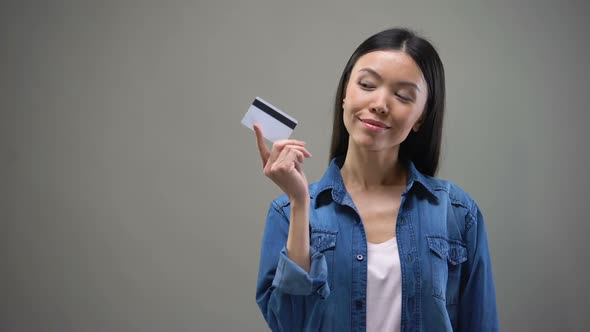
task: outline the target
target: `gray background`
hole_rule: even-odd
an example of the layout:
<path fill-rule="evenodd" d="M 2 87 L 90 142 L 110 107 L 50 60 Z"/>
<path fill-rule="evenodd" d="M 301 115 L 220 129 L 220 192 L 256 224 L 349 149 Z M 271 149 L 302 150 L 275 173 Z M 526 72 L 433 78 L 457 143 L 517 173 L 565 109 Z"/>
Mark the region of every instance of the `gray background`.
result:
<path fill-rule="evenodd" d="M 1 1 L 0 10 L 0 331 L 259 331 L 267 329 L 255 303 L 255 288 L 260 242 L 269 201 L 281 192 L 262 174 L 253 134 L 239 123 L 253 97 L 261 96 L 301 121 L 294 136 L 307 142 L 314 157 L 304 165 L 309 180 L 317 181 L 326 169 L 331 126 L 331 106 L 339 75 L 354 48 L 369 35 L 392 26 L 410 26 L 433 41 L 446 65 L 448 97 L 441 176 L 459 184 L 475 198 L 485 214 L 494 269 L 501 326 L 504 331 L 583 331 L 590 322 L 586 242 L 590 230 L 588 216 L 588 124 L 588 5 L 581 1 L 450 2 L 382 1 L 256 1 L 93 1 Z"/>

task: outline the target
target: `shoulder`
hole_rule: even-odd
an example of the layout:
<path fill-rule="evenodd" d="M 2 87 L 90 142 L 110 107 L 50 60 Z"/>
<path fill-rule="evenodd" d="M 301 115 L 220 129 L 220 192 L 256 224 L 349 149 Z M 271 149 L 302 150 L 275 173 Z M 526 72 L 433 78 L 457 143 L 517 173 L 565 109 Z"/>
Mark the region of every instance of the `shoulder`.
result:
<path fill-rule="evenodd" d="M 466 226 L 468 229 L 472 222 L 476 220 L 481 213 L 477 203 L 468 192 L 458 185 L 450 180 L 426 176 L 426 178 L 439 199 L 439 203 L 449 206 L 459 214 L 465 217 Z"/>
<path fill-rule="evenodd" d="M 429 178 L 437 185 L 433 186 L 437 192 L 442 196 L 446 198 L 453 204 L 460 205 L 470 209 L 474 208 L 476 204 L 474 199 L 470 195 L 467 191 L 455 183 L 449 180 L 436 178 Z"/>

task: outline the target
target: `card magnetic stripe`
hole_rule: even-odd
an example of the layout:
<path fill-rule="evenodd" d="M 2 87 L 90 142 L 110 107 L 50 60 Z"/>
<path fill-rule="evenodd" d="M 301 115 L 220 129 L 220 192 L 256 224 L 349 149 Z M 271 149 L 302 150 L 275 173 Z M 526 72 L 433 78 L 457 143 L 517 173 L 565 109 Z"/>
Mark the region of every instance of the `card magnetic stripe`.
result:
<path fill-rule="evenodd" d="M 291 129 L 295 129 L 296 123 L 286 117 L 273 109 L 256 98 L 253 103 L 253 105 L 262 111 L 266 113 L 282 123 Z"/>

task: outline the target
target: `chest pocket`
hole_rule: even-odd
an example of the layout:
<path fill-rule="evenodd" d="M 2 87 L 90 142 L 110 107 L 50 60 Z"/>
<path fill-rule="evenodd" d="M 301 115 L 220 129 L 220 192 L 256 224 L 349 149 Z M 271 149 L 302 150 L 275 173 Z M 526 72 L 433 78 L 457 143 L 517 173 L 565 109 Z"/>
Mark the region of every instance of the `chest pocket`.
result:
<path fill-rule="evenodd" d="M 448 305 L 457 304 L 459 299 L 459 295 L 461 274 L 461 266 L 467 259 L 468 255 L 466 246 L 463 241 L 449 239 L 443 236 L 433 235 L 435 236 L 427 236 L 428 245 L 431 254 L 430 257 L 432 274 L 433 296 L 443 301 Z"/>
<path fill-rule="evenodd" d="M 317 228 L 312 227 L 310 234 L 310 246 L 314 248 L 317 251 L 322 253 L 325 257 L 326 262 L 328 271 L 328 285 L 331 291 L 335 290 L 333 281 L 334 279 L 334 257 L 336 245 L 337 231 L 335 231 Z"/>

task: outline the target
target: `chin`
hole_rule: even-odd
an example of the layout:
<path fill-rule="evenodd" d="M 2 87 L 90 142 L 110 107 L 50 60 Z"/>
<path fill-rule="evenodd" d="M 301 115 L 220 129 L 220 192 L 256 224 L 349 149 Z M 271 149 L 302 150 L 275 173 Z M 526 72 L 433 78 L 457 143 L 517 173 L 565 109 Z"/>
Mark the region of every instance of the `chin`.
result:
<path fill-rule="evenodd" d="M 357 133 L 351 136 L 351 143 L 362 149 L 370 151 L 378 151 L 389 150 L 393 148 L 397 145 L 401 144 L 401 142 L 397 144 L 394 142 L 384 142 L 384 137 L 377 137 L 363 133 Z"/>
<path fill-rule="evenodd" d="M 379 150 L 380 143 L 379 140 L 372 136 L 364 134 L 357 134 L 352 137 L 352 143 L 359 147 L 366 149 L 373 150 Z"/>

